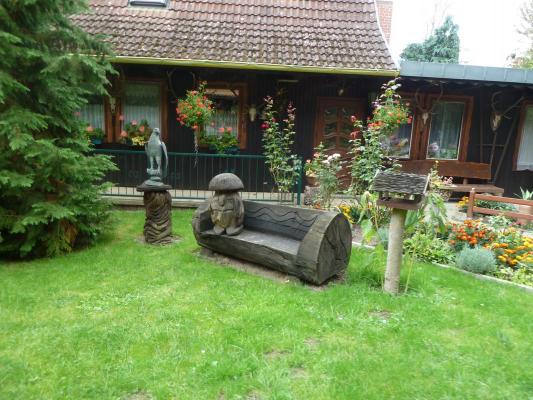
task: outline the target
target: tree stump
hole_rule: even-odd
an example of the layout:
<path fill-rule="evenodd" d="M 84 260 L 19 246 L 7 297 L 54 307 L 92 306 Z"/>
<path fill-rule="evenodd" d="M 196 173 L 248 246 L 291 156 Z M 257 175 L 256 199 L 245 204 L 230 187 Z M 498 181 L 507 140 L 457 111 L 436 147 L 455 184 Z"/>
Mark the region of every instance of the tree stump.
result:
<path fill-rule="evenodd" d="M 172 201 L 170 193 L 166 190 L 160 191 L 162 190 L 145 190 L 143 195 L 146 217 L 144 227 L 144 237 L 146 243 L 159 245 L 164 244 L 168 244 L 172 242 L 171 234 L 172 230 L 171 219 L 171 213 Z"/>

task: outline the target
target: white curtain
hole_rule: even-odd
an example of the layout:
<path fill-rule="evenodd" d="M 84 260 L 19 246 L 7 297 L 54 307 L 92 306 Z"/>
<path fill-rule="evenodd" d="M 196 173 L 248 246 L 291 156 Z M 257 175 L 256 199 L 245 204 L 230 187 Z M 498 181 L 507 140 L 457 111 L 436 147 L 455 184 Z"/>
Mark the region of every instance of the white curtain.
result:
<path fill-rule="evenodd" d="M 458 159 L 459 145 L 462 127 L 463 116 L 465 104 L 461 102 L 438 102 L 434 110 L 431 119 L 430 132 L 427 150 L 427 158 L 440 159 Z"/>
<path fill-rule="evenodd" d="M 519 144 L 519 151 L 517 161 L 517 170 L 533 170 L 533 106 L 529 106 L 527 109 L 526 115 L 521 136 L 521 140 Z"/>
<path fill-rule="evenodd" d="M 221 127 L 226 129 L 231 127 L 233 136 L 237 136 L 238 132 L 238 122 L 239 118 L 238 111 L 238 107 L 234 106 L 229 110 L 219 109 L 215 109 L 215 111 L 211 123 L 206 125 L 205 130 L 206 135 L 216 135 Z"/>
<path fill-rule="evenodd" d="M 103 99 L 101 99 L 101 102 L 94 101 L 94 100 L 84 106 L 80 111 L 80 119 L 86 122 L 90 125 L 95 128 L 99 128 L 105 131 L 104 116 L 104 106 Z"/>
<path fill-rule="evenodd" d="M 144 119 L 147 120 L 151 128 L 157 128 L 161 129 L 161 98 L 160 85 L 156 84 L 142 83 L 127 83 L 125 86 L 125 92 L 123 108 L 124 124 L 135 120 L 139 122 Z"/>

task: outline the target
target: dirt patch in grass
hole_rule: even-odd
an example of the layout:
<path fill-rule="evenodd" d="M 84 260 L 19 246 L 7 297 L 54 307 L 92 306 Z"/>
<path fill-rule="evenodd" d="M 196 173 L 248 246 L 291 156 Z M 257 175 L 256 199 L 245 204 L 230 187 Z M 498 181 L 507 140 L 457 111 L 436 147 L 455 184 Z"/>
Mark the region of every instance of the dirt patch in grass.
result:
<path fill-rule="evenodd" d="M 302 367 L 296 367 L 291 369 L 291 376 L 298 379 L 307 378 L 309 375 L 306 369 Z"/>
<path fill-rule="evenodd" d="M 369 312 L 369 316 L 382 320 L 387 321 L 391 318 L 392 314 L 391 312 L 384 310 L 377 310 L 379 311 L 375 311 Z"/>
<path fill-rule="evenodd" d="M 289 352 L 287 351 L 274 349 L 265 353 L 264 352 L 265 357 L 269 360 L 272 360 L 280 358 L 289 354 Z"/>
<path fill-rule="evenodd" d="M 121 397 L 121 400 L 152 400 L 153 396 L 148 392 L 141 390 L 138 391 L 130 394 L 124 395 L 126 396 Z"/>
<path fill-rule="evenodd" d="M 217 264 L 227 266 L 237 270 L 260 276 L 268 279 L 282 283 L 297 282 L 302 282 L 299 278 L 279 272 L 274 270 L 268 269 L 257 264 L 252 263 L 234 258 L 231 258 L 203 247 L 197 252 L 201 257 Z"/>
<path fill-rule="evenodd" d="M 281 283 L 298 282 L 313 291 L 322 291 L 328 288 L 332 284 L 344 283 L 346 279 L 345 273 L 333 277 L 321 285 L 314 285 L 307 282 L 303 281 L 297 277 L 264 267 L 260 265 L 231 257 L 218 253 L 206 248 L 202 247 L 198 251 L 199 256 L 214 263 L 225 266 L 254 275 L 260 276 L 267 279 Z"/>
<path fill-rule="evenodd" d="M 320 342 L 318 339 L 312 338 L 308 338 L 304 340 L 305 345 L 310 348 L 316 348 L 319 346 Z"/>

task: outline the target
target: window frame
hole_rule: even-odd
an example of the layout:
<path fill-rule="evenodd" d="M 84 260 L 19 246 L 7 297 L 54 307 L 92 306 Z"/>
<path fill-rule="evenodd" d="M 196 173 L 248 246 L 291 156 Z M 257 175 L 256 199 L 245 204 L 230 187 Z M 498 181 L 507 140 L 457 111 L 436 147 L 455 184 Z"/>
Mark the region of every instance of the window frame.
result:
<path fill-rule="evenodd" d="M 524 128 L 527 115 L 527 111 L 529 107 L 533 107 L 533 99 L 527 99 L 522 102 L 520 110 L 519 121 L 516 139 L 514 152 L 513 156 L 513 160 L 512 171 L 520 172 L 525 171 L 533 171 L 532 169 L 518 169 L 517 162 L 518 164 L 518 158 L 521 145 Z"/>
<path fill-rule="evenodd" d="M 429 141 L 431 128 L 431 124 L 433 117 L 431 113 L 425 125 L 422 130 L 421 141 L 417 159 L 423 159 L 439 161 L 466 161 L 467 157 L 470 132 L 472 122 L 473 104 L 473 96 L 459 95 L 443 95 L 441 96 L 435 93 L 430 93 L 423 96 L 427 99 L 423 102 L 429 105 L 430 110 L 436 101 L 443 102 L 459 102 L 464 103 L 464 110 L 461 125 L 461 129 L 458 144 L 458 155 L 457 159 L 427 158 L 427 150 L 429 145 Z M 419 110 L 417 110 L 417 116 L 421 115 Z"/>
<path fill-rule="evenodd" d="M 167 8 L 168 6 L 168 0 L 128 0 L 128 6 L 139 7 Z"/>
<path fill-rule="evenodd" d="M 167 88 L 166 81 L 161 78 L 127 77 L 121 83 L 122 89 L 118 94 L 110 96 L 115 98 L 116 102 L 115 112 L 114 116 L 111 112 L 108 98 L 106 98 L 107 107 L 106 105 L 107 113 L 106 118 L 108 121 L 106 136 L 108 143 L 119 143 L 121 128 L 122 130 L 122 121 L 120 121 L 120 116 L 124 115 L 125 91 L 124 86 L 129 83 L 138 84 L 149 84 L 158 85 L 160 88 L 160 116 L 161 126 L 159 127 L 162 140 L 166 142 L 168 141 L 168 119 Z"/>
<path fill-rule="evenodd" d="M 238 100 L 239 111 L 238 132 L 237 131 L 238 146 L 239 150 L 245 150 L 247 147 L 247 127 L 248 115 L 246 111 L 247 110 L 248 92 L 248 87 L 246 82 L 231 82 L 216 81 L 212 82 L 208 82 L 205 89 L 221 89 L 232 90 L 236 89 L 239 91 Z"/>

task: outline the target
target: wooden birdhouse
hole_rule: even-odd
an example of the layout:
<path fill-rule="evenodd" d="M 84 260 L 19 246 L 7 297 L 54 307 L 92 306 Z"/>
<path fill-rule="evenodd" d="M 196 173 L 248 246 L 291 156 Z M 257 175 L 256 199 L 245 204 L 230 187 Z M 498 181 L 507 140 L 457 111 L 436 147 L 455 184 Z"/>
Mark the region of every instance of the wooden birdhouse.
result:
<path fill-rule="evenodd" d="M 429 186 L 429 175 L 420 175 L 407 173 L 386 171 L 377 173 L 370 189 L 379 193 L 379 198 L 377 204 L 387 207 L 392 208 L 391 218 L 389 229 L 388 253 L 383 288 L 385 292 L 393 294 L 399 294 L 400 273 L 403 244 L 403 240 L 407 210 L 416 210 L 422 207 L 425 195 Z"/>
<path fill-rule="evenodd" d="M 379 193 L 379 198 L 377 204 L 395 209 L 410 210 L 415 210 L 421 208 L 425 196 L 429 186 L 429 175 L 422 175 L 400 172 L 385 171 L 383 172 L 378 172 L 375 177 L 372 185 L 371 190 Z"/>

